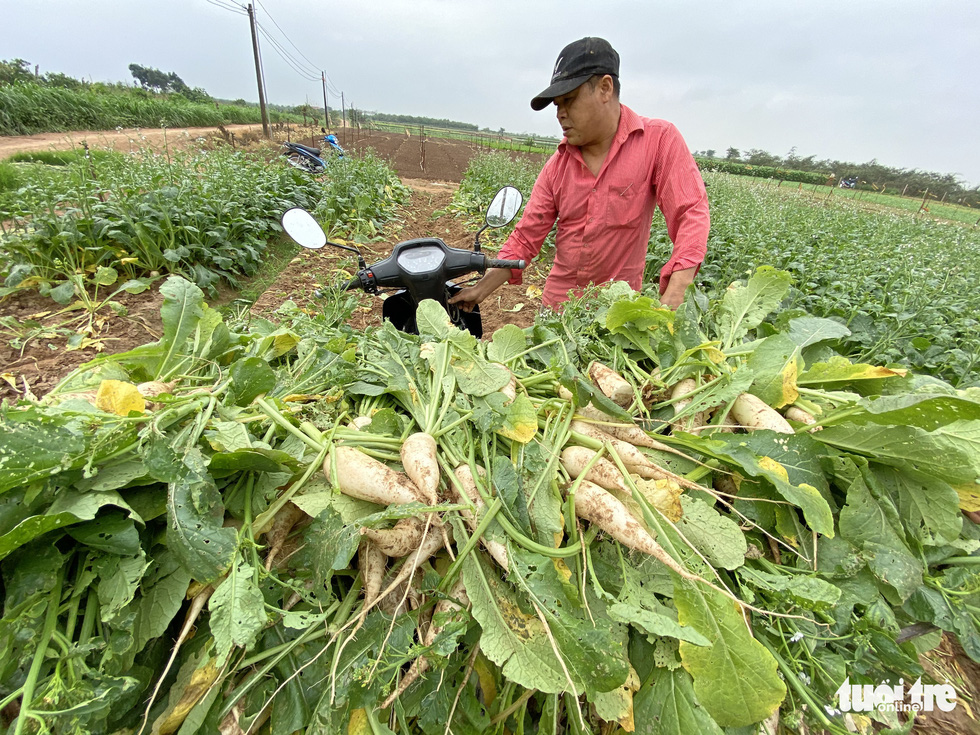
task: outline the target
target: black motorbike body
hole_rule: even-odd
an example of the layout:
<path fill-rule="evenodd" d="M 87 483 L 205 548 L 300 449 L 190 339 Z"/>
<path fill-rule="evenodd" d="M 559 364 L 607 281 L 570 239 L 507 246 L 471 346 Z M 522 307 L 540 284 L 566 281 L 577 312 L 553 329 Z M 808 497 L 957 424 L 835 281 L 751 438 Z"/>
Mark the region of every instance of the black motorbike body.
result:
<path fill-rule="evenodd" d="M 390 321 L 398 330 L 412 334 L 418 334 L 416 315 L 418 304 L 407 290 L 400 290 L 386 298 L 383 304 L 382 315 L 384 320 Z M 464 311 L 452 303 L 446 308 L 453 324 L 459 328 L 467 331 L 480 340 L 483 335 L 482 319 L 478 305 L 470 312 Z M 451 298 L 463 288 L 450 282 L 446 284 L 447 294 Z"/>
<path fill-rule="evenodd" d="M 524 262 L 489 259 L 483 253 L 449 247 L 439 238 L 421 238 L 398 243 L 388 258 L 362 270 L 348 283 L 347 288 L 360 288 L 370 293 L 377 293 L 380 288 L 391 287 L 402 289 L 385 299 L 382 315 L 402 331 L 418 334 L 415 316 L 418 303 L 425 299 L 435 299 L 445 308 L 453 324 L 482 338 L 482 318 L 477 307 L 471 312 L 465 312 L 448 300 L 462 289 L 452 280 L 473 272 L 483 272 L 488 268 L 524 268 Z"/>

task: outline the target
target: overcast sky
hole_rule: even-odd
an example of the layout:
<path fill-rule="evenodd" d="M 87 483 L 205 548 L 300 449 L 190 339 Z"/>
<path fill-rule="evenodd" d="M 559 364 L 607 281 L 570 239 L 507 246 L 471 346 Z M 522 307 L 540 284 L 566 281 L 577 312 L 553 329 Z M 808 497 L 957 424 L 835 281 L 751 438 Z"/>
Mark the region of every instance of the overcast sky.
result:
<path fill-rule="evenodd" d="M 568 42 L 587 35 L 606 37 L 621 54 L 622 101 L 643 116 L 664 118 L 677 124 L 692 150 L 761 148 L 784 156 L 794 145 L 798 154 L 863 162 L 874 158 L 886 165 L 954 173 L 974 185 L 980 184 L 980 3 L 976 0 L 672 0 L 594 1 L 570 0 L 262 0 L 257 9 L 260 24 L 308 67 L 326 70 L 334 87 L 360 109 L 452 119 L 515 132 L 560 135 L 552 108 L 535 114 L 529 100 L 546 86 L 558 52 Z M 191 86 L 200 86 L 216 97 L 258 100 L 247 17 L 199 0 L 0 0 L 0 58 L 24 58 L 46 70 L 105 81 L 130 80 L 130 62 L 176 72 Z M 321 84 L 304 79 L 277 55 L 271 42 L 261 39 L 270 102 L 322 104 Z"/>

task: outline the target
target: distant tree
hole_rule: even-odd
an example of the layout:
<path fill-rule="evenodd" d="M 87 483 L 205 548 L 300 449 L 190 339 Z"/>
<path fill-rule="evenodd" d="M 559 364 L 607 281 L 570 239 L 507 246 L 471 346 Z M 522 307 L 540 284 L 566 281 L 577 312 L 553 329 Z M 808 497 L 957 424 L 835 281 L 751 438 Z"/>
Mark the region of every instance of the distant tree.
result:
<path fill-rule="evenodd" d="M 30 69 L 30 62 L 18 58 L 8 61 L 4 60 L 0 60 L 0 86 L 4 86 L 21 82 L 28 82 L 35 81 L 35 77 L 33 73 Z"/>
<path fill-rule="evenodd" d="M 725 156 L 727 160 L 739 160 L 741 156 L 739 149 L 733 147 L 729 147 L 726 152 L 726 156 Z"/>
<path fill-rule="evenodd" d="M 778 167 L 783 163 L 781 158 L 761 149 L 751 149 L 743 155 L 743 160 L 747 163 L 754 166 L 763 166 Z"/>
<path fill-rule="evenodd" d="M 707 149 L 704 153 L 705 156 L 709 158 L 715 158 L 716 156 L 716 150 L 714 149 Z"/>
<path fill-rule="evenodd" d="M 144 89 L 161 93 L 173 92 L 181 94 L 188 98 L 204 96 L 203 101 L 211 101 L 210 96 L 202 89 L 191 90 L 181 78 L 174 72 L 167 73 L 151 67 L 144 67 L 135 63 L 128 66 L 133 77 L 140 85 Z"/>

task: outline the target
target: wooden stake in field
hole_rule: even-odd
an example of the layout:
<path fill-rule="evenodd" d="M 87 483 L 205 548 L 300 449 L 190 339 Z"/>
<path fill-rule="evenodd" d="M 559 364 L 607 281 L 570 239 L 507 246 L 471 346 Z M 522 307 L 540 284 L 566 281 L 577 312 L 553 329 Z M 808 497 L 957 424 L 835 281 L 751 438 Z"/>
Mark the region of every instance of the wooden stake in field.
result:
<path fill-rule="evenodd" d="M 924 193 L 922 201 L 919 209 L 916 213 L 917 215 L 921 213 L 925 208 L 925 203 L 928 196 L 928 187 Z"/>

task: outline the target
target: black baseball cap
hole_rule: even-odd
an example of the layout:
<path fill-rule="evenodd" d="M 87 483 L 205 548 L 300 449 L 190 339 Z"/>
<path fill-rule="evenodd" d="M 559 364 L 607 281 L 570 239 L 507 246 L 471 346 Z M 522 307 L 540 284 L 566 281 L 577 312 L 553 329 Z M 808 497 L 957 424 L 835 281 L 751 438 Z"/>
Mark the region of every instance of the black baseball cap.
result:
<path fill-rule="evenodd" d="M 560 53 L 556 62 L 549 87 L 531 100 L 532 109 L 539 111 L 545 108 L 557 97 L 571 92 L 596 74 L 619 77 L 619 55 L 605 39 L 594 37 L 587 37 L 568 44 Z"/>

